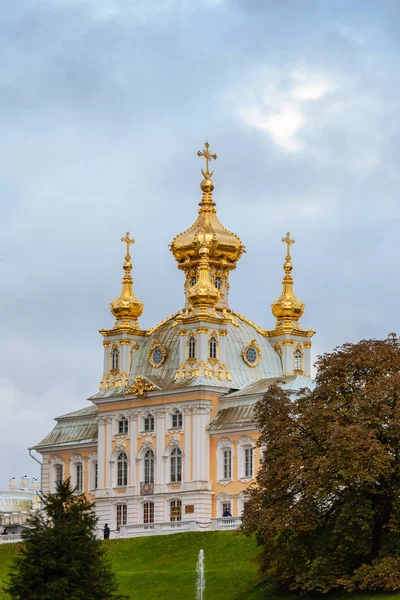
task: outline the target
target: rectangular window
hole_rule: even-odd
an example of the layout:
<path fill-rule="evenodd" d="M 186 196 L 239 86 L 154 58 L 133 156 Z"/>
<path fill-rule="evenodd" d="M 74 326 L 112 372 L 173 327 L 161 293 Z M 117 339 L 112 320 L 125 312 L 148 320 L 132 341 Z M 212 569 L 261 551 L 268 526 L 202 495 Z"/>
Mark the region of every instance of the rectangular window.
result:
<path fill-rule="evenodd" d="M 246 454 L 244 455 L 245 461 L 244 476 L 247 477 L 253 477 L 253 448 L 245 448 L 244 453 Z"/>
<path fill-rule="evenodd" d="M 57 464 L 55 467 L 55 483 L 57 484 L 62 482 L 63 480 L 63 467 L 61 464 Z"/>
<path fill-rule="evenodd" d="M 181 412 L 177 412 L 172 415 L 172 428 L 177 429 L 181 429 L 183 424 L 183 417 Z"/>
<path fill-rule="evenodd" d="M 149 416 L 144 418 L 144 430 L 147 431 L 151 432 L 154 431 L 154 416 Z"/>
<path fill-rule="evenodd" d="M 94 489 L 97 489 L 98 487 L 98 463 L 96 460 L 94 463 Z"/>
<path fill-rule="evenodd" d="M 231 479 L 232 475 L 232 453 L 230 449 L 223 451 L 223 479 Z"/>
<path fill-rule="evenodd" d="M 144 523 L 154 523 L 154 503 L 150 502 L 146 502 L 145 504 L 144 502 Z"/>
<path fill-rule="evenodd" d="M 120 504 L 118 505 L 117 506 L 117 529 L 119 529 L 121 525 L 126 525 L 127 523 L 127 505 L 125 504 Z"/>
<path fill-rule="evenodd" d="M 232 516 L 231 515 L 231 502 L 224 502 L 222 505 L 222 515 L 226 517 Z M 227 514 L 228 513 L 230 514 Z"/>
<path fill-rule="evenodd" d="M 128 420 L 124 418 L 125 419 L 121 419 L 118 423 L 118 433 L 120 434 L 124 434 L 124 435 L 128 434 Z"/>
<path fill-rule="evenodd" d="M 81 492 L 83 491 L 83 467 L 82 463 L 78 463 L 76 466 L 76 491 Z"/>
<path fill-rule="evenodd" d="M 182 517 L 182 504 L 181 500 L 175 500 L 170 502 L 170 519 L 172 522 L 177 521 L 181 521 Z"/>

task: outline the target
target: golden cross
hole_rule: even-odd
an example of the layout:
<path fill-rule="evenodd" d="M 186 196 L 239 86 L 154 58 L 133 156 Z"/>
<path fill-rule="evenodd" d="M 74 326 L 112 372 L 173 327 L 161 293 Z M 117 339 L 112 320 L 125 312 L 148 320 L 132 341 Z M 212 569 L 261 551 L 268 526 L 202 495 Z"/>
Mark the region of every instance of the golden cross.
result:
<path fill-rule="evenodd" d="M 126 244 L 126 255 L 128 259 L 130 256 L 129 248 L 130 244 L 136 243 L 134 239 L 130 237 L 130 232 L 127 232 L 125 236 L 126 237 L 121 238 L 121 242 L 127 243 Z"/>
<path fill-rule="evenodd" d="M 290 260 L 291 256 L 290 255 L 290 245 L 294 244 L 295 242 L 295 240 L 290 238 L 290 234 L 288 231 L 286 235 L 281 241 L 284 243 L 286 243 L 287 247 L 287 253 L 286 260 Z"/>
<path fill-rule="evenodd" d="M 216 154 L 211 154 L 209 151 L 209 144 L 207 140 L 205 143 L 205 149 L 202 151 L 198 151 L 197 155 L 200 157 L 204 157 L 206 162 L 206 172 L 202 171 L 203 176 L 208 179 L 212 177 L 213 173 L 213 172 L 209 173 L 209 160 L 214 159 L 214 160 L 218 159 Z"/>

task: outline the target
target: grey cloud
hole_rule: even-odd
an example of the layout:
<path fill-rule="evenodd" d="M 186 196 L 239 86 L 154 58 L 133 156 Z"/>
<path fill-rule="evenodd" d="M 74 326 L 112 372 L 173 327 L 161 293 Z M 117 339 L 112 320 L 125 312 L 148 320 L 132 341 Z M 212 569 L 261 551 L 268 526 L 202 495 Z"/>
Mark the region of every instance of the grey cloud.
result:
<path fill-rule="evenodd" d="M 399 181 L 398 59 L 396 6 L 386 2 L 379 16 L 375 3 L 305 3 L 239 2 L 171 3 L 150 14 L 96 16 L 88 2 L 27 2 L 8 5 L 1 38 L 0 94 L 2 145 L 0 149 L 0 213 L 3 228 L 0 243 L 2 342 L 0 349 L 0 381 L 1 435 L 0 485 L 5 486 L 9 477 L 38 473 L 26 450 L 48 432 L 54 416 L 84 406 L 86 397 L 95 391 L 102 372 L 102 346 L 98 329 L 113 324 L 108 303 L 119 294 L 124 250 L 118 239 L 129 229 L 136 240 L 133 250 L 135 293 L 146 305 L 141 325 L 150 327 L 183 306 L 182 278 L 167 247 L 174 235 L 185 229 L 196 219 L 201 163 L 196 154 L 207 135 L 219 158 L 215 165 L 215 195 L 221 222 L 241 237 L 248 249 L 231 278 L 231 306 L 266 328 L 274 324 L 269 304 L 280 295 L 284 249 L 279 239 L 289 230 L 297 241 L 293 249 L 295 290 L 307 307 L 302 323 L 317 330 L 313 352 L 328 351 L 344 341 L 385 334 L 399 328 L 397 315 L 390 308 L 400 291 L 393 264 L 398 253 Z M 237 107 L 260 106 L 267 117 L 282 107 L 292 86 L 291 73 L 299 67 L 335 80 L 337 87 L 317 101 L 300 105 L 306 121 L 296 133 L 303 147 L 291 152 L 279 145 L 267 131 L 249 125 Z M 273 103 L 262 92 L 270 76 L 278 93 Z"/>

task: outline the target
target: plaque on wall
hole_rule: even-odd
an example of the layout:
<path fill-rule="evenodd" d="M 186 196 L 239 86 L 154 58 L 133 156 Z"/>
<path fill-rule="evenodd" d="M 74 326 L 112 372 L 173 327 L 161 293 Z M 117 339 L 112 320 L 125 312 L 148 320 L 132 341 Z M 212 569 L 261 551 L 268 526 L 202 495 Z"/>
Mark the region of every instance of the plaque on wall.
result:
<path fill-rule="evenodd" d="M 188 514 L 193 514 L 194 512 L 194 505 L 185 505 L 185 513 Z"/>

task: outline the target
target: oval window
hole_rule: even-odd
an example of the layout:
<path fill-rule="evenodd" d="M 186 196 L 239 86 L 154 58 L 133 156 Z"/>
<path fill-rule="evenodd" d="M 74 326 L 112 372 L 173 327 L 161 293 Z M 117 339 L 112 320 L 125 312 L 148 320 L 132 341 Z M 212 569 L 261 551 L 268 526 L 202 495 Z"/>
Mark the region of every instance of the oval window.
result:
<path fill-rule="evenodd" d="M 246 351 L 246 358 L 249 363 L 254 364 L 257 360 L 258 356 L 257 352 L 253 347 L 249 347 Z"/>
<path fill-rule="evenodd" d="M 163 354 L 161 349 L 160 348 L 156 348 L 153 352 L 152 357 L 153 363 L 157 365 L 161 364 L 161 363 L 163 360 Z"/>

